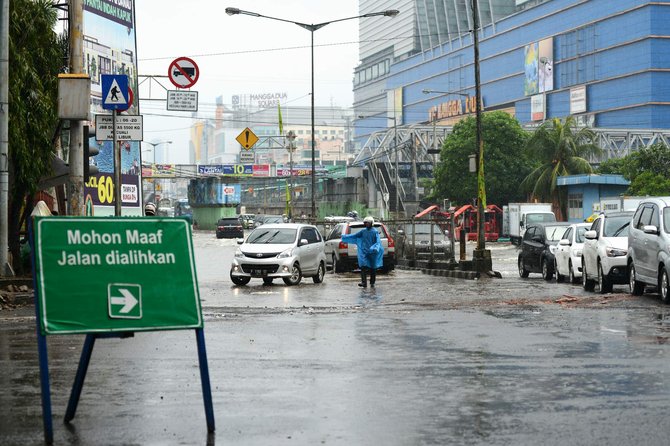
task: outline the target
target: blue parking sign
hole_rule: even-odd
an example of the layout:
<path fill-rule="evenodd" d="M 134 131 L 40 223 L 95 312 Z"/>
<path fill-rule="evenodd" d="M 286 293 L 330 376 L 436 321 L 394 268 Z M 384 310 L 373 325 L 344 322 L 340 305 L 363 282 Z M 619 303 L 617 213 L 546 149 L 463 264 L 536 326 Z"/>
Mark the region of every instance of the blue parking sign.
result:
<path fill-rule="evenodd" d="M 128 108 L 129 104 L 129 100 L 128 75 L 119 75 L 101 74 L 102 92 L 102 108 L 108 110 L 124 110 Z"/>

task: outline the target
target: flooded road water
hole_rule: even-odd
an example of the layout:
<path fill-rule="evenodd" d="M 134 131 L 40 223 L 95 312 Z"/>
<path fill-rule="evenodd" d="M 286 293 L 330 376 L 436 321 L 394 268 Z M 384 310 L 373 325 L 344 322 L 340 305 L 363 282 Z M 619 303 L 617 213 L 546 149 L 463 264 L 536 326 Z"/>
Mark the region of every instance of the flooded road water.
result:
<path fill-rule="evenodd" d="M 670 307 L 661 304 L 655 293 L 632 298 L 623 287 L 606 296 L 584 292 L 580 286 L 543 281 L 538 274 L 521 280 L 516 271 L 516 249 L 506 245 L 490 245 L 495 267 L 504 279 L 458 280 L 399 270 L 379 277 L 376 290 L 360 291 L 357 274 L 328 274 L 321 285 L 306 279 L 298 287 L 287 287 L 281 282 L 265 287 L 259 279 L 242 288 L 233 286 L 227 274 L 235 246 L 233 241 L 215 239 L 211 233 L 194 234 L 217 429 L 215 436 L 207 436 L 193 331 L 137 333 L 134 338 L 101 340 L 96 344 L 77 415 L 70 426 L 61 423 L 84 337 L 80 336 L 51 336 L 49 346 L 56 444 L 228 444 L 261 445 L 275 444 L 408 445 L 420 444 L 553 445 L 629 444 L 666 445 L 670 424 Z M 42 436 L 39 379 L 32 307 L 0 313 L 0 445 L 41 444 Z"/>

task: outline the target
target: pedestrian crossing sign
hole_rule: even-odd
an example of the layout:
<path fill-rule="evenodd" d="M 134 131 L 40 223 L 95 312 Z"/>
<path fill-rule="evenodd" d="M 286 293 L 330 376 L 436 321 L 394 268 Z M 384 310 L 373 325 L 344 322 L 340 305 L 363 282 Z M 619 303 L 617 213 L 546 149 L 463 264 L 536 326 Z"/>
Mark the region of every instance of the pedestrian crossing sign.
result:
<path fill-rule="evenodd" d="M 128 76 L 126 75 L 119 75 L 101 74 L 102 94 L 102 108 L 108 110 L 124 110 L 128 108 L 129 97 Z"/>

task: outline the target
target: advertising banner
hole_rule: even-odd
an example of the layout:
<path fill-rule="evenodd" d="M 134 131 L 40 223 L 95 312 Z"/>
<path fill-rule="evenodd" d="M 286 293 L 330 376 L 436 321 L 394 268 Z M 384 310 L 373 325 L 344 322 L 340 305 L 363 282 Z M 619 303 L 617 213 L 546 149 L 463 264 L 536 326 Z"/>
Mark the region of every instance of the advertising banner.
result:
<path fill-rule="evenodd" d="M 270 165 L 264 164 L 266 165 L 253 165 L 253 176 L 256 177 L 269 177 L 270 175 Z"/>
<path fill-rule="evenodd" d="M 223 165 L 198 165 L 198 174 L 203 175 L 222 176 L 220 175 L 233 176 L 253 176 L 253 165 L 249 164 L 248 165 L 238 164 L 225 164 Z"/>
<path fill-rule="evenodd" d="M 554 90 L 553 65 L 553 38 L 547 38 L 539 42 L 538 49 L 538 74 L 539 92 L 541 93 Z"/>
<path fill-rule="evenodd" d="M 531 121 L 540 121 L 545 119 L 545 98 L 543 94 L 539 94 L 531 97 Z"/>
<path fill-rule="evenodd" d="M 169 164 L 152 164 L 152 177 L 170 178 L 176 176 L 176 172 L 175 165 Z"/>
<path fill-rule="evenodd" d="M 110 113 L 102 108 L 102 91 L 101 74 L 127 75 L 130 89 L 137 92 L 137 53 L 134 10 L 134 0 L 84 0 L 83 28 L 84 50 L 84 71 L 91 77 L 91 116 Z M 135 185 L 140 183 L 141 165 L 140 141 L 122 141 L 121 146 L 121 171 L 124 185 Z M 93 158 L 93 162 L 98 168 L 101 176 L 114 176 L 114 153 L 112 141 L 98 141 L 90 137 L 89 146 L 98 148 L 99 154 Z M 123 215 L 142 215 L 141 200 L 129 205 L 124 202 L 122 210 Z M 114 214 L 113 204 L 97 204 L 92 212 L 98 216 L 110 216 Z M 85 195 L 95 196 L 97 192 L 96 188 L 101 182 L 92 178 L 85 185 Z M 139 115 L 138 101 L 136 97 L 127 112 L 128 115 Z"/>
<path fill-rule="evenodd" d="M 572 88 L 570 90 L 570 114 L 574 114 L 585 113 L 587 110 L 587 104 L 586 87 L 587 86 L 583 85 L 578 87 Z"/>
<path fill-rule="evenodd" d="M 525 46 L 524 51 L 524 71 L 525 75 L 524 80 L 524 94 L 528 96 L 536 94 L 539 92 L 538 79 L 538 43 L 535 42 Z"/>

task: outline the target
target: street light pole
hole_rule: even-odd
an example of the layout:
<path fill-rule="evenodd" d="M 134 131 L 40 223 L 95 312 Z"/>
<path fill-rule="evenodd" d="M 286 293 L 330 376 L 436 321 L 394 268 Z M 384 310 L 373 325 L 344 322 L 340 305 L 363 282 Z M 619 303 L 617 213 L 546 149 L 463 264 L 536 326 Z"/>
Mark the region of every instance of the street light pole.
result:
<path fill-rule="evenodd" d="M 357 16 L 350 17 L 314 24 L 308 24 L 290 20 L 269 16 L 232 7 L 226 7 L 225 12 L 229 15 L 247 15 L 295 24 L 311 32 L 311 136 L 311 164 L 312 168 L 311 173 L 311 219 L 316 221 L 316 201 L 315 196 L 316 192 L 315 169 L 315 151 L 316 147 L 315 128 L 315 95 L 314 76 L 315 72 L 314 65 L 314 32 L 329 24 L 348 20 L 378 16 L 394 17 L 399 14 L 399 10 L 387 10 L 378 12 L 368 13 Z"/>
<path fill-rule="evenodd" d="M 490 250 L 485 250 L 485 215 L 484 210 L 486 206 L 486 199 L 484 169 L 484 148 L 482 134 L 481 86 L 480 79 L 479 46 L 479 38 L 478 33 L 479 29 L 478 0 L 472 0 L 473 26 L 474 65 L 475 85 L 475 91 L 476 103 L 475 107 L 476 121 L 476 143 L 478 150 L 478 166 L 477 170 L 478 196 L 477 219 L 477 247 L 473 253 L 473 258 L 475 270 L 481 272 L 487 272 L 492 271 L 492 262 Z"/>

